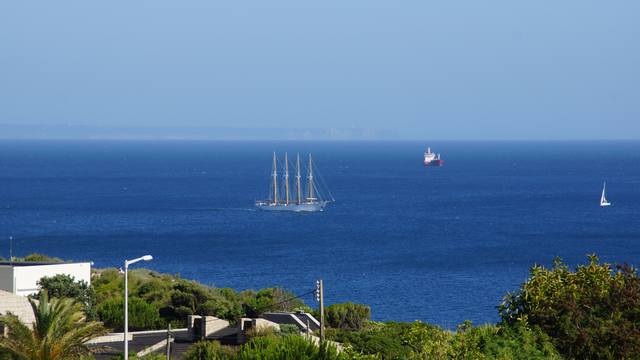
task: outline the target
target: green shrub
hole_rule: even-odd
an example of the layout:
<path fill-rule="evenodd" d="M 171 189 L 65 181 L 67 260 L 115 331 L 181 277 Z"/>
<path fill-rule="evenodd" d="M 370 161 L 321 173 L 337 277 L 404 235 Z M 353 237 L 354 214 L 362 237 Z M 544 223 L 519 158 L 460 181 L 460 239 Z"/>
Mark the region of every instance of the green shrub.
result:
<path fill-rule="evenodd" d="M 267 359 L 290 360 L 345 360 L 348 358 L 343 354 L 339 354 L 335 347 L 327 343 L 323 344 L 319 347 L 300 336 L 294 336 L 280 337 L 274 336 L 258 337 L 253 339 L 241 347 L 238 353 L 234 359 L 243 360 Z"/>
<path fill-rule="evenodd" d="M 386 359 L 405 358 L 408 354 L 410 349 L 406 345 L 401 337 L 411 328 L 411 323 L 370 323 L 366 328 L 358 331 L 330 328 L 326 330 L 326 338 L 341 343 L 349 345 L 354 353 L 368 355 L 379 355 Z"/>
<path fill-rule="evenodd" d="M 134 297 L 130 297 L 128 306 L 129 316 L 128 322 L 129 324 L 129 330 L 138 330 L 157 329 L 164 328 L 164 323 L 160 318 L 158 309 L 153 304 L 149 304 L 140 298 Z M 103 321 L 106 327 L 111 328 L 117 331 L 122 331 L 124 326 L 124 302 L 122 298 L 110 300 L 100 305 L 97 312 L 101 321 Z"/>
<path fill-rule="evenodd" d="M 347 301 L 346 303 L 334 304 L 326 308 L 325 311 L 326 319 L 329 326 L 334 328 L 352 330 L 358 330 L 363 328 L 370 319 L 371 315 L 371 311 L 369 306 L 359 304 L 355 304 Z"/>
<path fill-rule="evenodd" d="M 589 264 L 578 266 L 574 272 L 558 259 L 554 260 L 554 266 L 550 269 L 540 266 L 534 266 L 530 272 L 530 277 L 517 292 L 507 295 L 499 308 L 503 323 L 511 325 L 522 324 L 526 326 L 538 327 L 551 338 L 559 352 L 570 359 L 622 359 L 637 358 L 640 350 L 640 279 L 635 269 L 629 266 L 620 266 L 614 271 L 608 263 L 600 264 L 598 258 L 594 255 L 589 257 Z"/>
<path fill-rule="evenodd" d="M 300 334 L 300 330 L 298 326 L 291 324 L 280 324 L 280 334 L 283 335 L 298 335 Z"/>
<path fill-rule="evenodd" d="M 75 281 L 74 277 L 64 274 L 59 274 L 52 277 L 44 277 L 36 282 L 42 291 L 46 291 L 50 297 L 59 298 L 70 298 L 75 300 L 84 305 L 84 311 L 87 317 L 92 320 L 97 319 L 97 316 L 95 306 L 96 298 L 94 289 L 84 281 Z"/>
<path fill-rule="evenodd" d="M 203 315 L 215 316 L 219 318 L 228 320 L 234 322 L 238 319 L 243 316 L 241 303 L 237 302 L 231 301 L 221 297 L 215 297 L 211 299 L 200 305 L 197 311 L 198 314 Z"/>
<path fill-rule="evenodd" d="M 184 355 L 184 360 L 218 360 L 233 359 L 233 351 L 228 349 L 221 346 L 219 342 L 215 341 L 200 341 L 191 346 Z"/>
<path fill-rule="evenodd" d="M 265 312 L 272 311 L 292 311 L 301 308 L 306 308 L 303 301 L 297 299 L 293 293 L 280 288 L 268 288 L 260 290 L 256 294 L 252 291 L 246 291 L 241 294 L 243 298 L 244 302 L 242 306 L 244 314 L 248 317 L 258 317 Z"/>
<path fill-rule="evenodd" d="M 487 325 L 479 327 L 473 327 L 471 322 L 467 321 L 459 326 L 455 333 L 444 330 L 438 327 L 417 322 L 412 325 L 402 338 L 404 342 L 410 348 L 407 358 L 412 359 L 458 359 L 481 360 L 485 359 L 534 360 L 541 360 L 545 359 L 558 360 L 562 359 L 555 349 L 547 336 L 538 331 L 530 330 L 522 326 L 516 328 Z"/>

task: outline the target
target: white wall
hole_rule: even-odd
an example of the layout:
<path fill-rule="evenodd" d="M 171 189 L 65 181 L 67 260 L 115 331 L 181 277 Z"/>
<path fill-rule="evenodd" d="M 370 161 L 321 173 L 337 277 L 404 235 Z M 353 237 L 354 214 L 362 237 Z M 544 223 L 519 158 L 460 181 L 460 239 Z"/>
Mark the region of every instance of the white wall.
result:
<path fill-rule="evenodd" d="M 33 265 L 34 266 L 18 266 L 14 267 L 15 288 L 15 294 L 25 296 L 38 293 L 37 281 L 44 277 L 51 277 L 60 274 L 65 274 L 74 277 L 76 281 L 84 280 L 88 284 L 90 284 L 91 263 L 63 263 L 61 264 Z"/>

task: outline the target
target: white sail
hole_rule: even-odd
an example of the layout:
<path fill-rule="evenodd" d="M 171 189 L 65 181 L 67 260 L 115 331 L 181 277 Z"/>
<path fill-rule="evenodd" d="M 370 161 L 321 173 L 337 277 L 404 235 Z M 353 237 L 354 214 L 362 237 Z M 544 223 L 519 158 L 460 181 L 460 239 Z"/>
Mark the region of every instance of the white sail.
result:
<path fill-rule="evenodd" d="M 601 196 L 600 205 L 602 207 L 611 205 L 611 204 L 606 198 L 606 193 L 605 195 L 606 189 L 606 181 L 603 185 L 603 188 Z"/>

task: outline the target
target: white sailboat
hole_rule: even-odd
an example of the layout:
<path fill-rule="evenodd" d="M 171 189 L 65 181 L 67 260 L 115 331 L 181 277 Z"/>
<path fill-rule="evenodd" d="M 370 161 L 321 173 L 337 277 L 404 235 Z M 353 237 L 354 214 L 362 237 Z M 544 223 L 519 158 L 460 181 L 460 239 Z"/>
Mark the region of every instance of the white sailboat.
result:
<path fill-rule="evenodd" d="M 606 198 L 605 194 L 606 190 L 606 182 L 604 182 L 603 187 L 600 203 L 600 205 L 601 207 L 610 206 L 611 204 Z"/>

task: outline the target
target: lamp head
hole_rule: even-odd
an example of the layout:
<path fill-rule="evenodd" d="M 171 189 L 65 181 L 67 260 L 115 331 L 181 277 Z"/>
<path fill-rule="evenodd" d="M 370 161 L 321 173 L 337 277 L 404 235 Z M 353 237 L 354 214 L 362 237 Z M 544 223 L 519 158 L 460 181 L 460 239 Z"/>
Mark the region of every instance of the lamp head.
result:
<path fill-rule="evenodd" d="M 154 258 L 150 255 L 146 255 L 141 258 L 141 259 L 145 261 L 150 261 Z"/>

